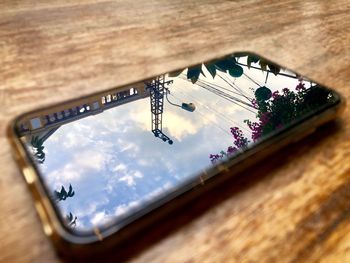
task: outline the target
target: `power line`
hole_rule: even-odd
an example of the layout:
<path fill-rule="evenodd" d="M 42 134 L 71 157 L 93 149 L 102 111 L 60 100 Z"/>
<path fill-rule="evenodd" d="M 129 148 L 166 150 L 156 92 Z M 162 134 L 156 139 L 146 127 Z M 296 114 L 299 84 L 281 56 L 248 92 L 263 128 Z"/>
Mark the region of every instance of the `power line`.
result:
<path fill-rule="evenodd" d="M 259 87 L 264 86 L 258 83 L 258 82 L 253 79 L 248 75 L 245 73 L 243 73 L 246 78 L 247 78 L 254 83 Z"/>
<path fill-rule="evenodd" d="M 230 135 L 231 137 L 232 135 L 232 134 L 212 120 L 207 118 L 201 111 L 197 109 L 196 112 L 201 115 L 201 117 L 207 121 L 208 121 L 214 124 L 214 126 L 215 126 L 225 133 L 226 134 Z M 175 97 L 172 93 L 171 96 Z"/>
<path fill-rule="evenodd" d="M 247 106 L 256 110 L 252 105 L 233 96 L 231 96 L 228 94 L 210 85 L 205 85 L 196 82 L 196 86 L 197 85 L 217 95 L 221 97 L 250 112 L 254 114 L 255 116 L 256 112 L 253 111 L 246 107 L 244 107 Z M 182 77 L 180 78 L 187 80 L 187 79 L 183 74 L 179 76 Z M 240 104 L 244 104 L 242 105 Z"/>
<path fill-rule="evenodd" d="M 244 101 L 219 90 L 209 85 L 205 85 L 197 84 L 199 86 L 229 101 L 237 105 L 250 112 L 254 114 L 256 114 L 257 113 L 246 107 L 250 107 L 254 109 L 255 111 L 255 109 L 251 104 L 247 103 Z M 244 104 L 246 106 L 243 106 Z M 243 105 L 241 105 L 242 103 Z"/>
<path fill-rule="evenodd" d="M 245 97 L 250 103 L 251 101 L 251 99 L 250 99 L 248 94 L 247 94 L 237 85 L 233 83 L 233 80 L 231 85 L 231 83 L 230 83 L 221 76 L 222 75 L 216 74 L 230 86 L 237 91 L 241 93 L 243 97 Z M 225 74 L 224 76 L 226 76 Z"/>
<path fill-rule="evenodd" d="M 224 119 L 229 122 L 231 122 L 235 125 L 241 128 L 242 129 L 247 130 L 245 131 L 250 132 L 249 130 L 235 121 L 223 114 L 213 108 L 209 106 L 204 103 L 199 102 L 197 99 L 190 94 L 185 94 L 184 92 L 180 91 L 179 92 L 192 100 L 196 103 L 204 107 L 208 110 L 214 112 L 220 117 L 223 119 Z M 182 87 L 179 87 L 179 89 L 182 89 Z"/>
<path fill-rule="evenodd" d="M 281 75 L 287 77 L 298 79 L 299 76 L 295 75 L 292 75 L 284 73 L 279 72 L 278 75 Z M 256 69 L 258 70 L 262 70 L 261 68 L 257 67 L 251 65 L 248 67 L 248 65 L 242 63 L 236 62 L 236 64 L 247 67 L 250 68 Z M 267 69 L 265 70 L 266 72 L 275 73 L 270 70 Z"/>
<path fill-rule="evenodd" d="M 231 90 L 220 86 L 214 83 L 211 83 L 205 80 L 198 79 L 197 83 L 198 82 L 201 82 L 208 85 L 212 85 L 214 87 L 222 89 L 233 94 L 238 95 L 244 97 L 244 95 L 240 94 L 242 93 L 236 92 Z"/>

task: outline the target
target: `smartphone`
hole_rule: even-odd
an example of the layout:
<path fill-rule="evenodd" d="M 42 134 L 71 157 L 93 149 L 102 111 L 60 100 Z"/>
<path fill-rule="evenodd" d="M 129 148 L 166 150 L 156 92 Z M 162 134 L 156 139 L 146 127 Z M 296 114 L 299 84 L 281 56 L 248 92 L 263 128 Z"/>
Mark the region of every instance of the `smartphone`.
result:
<path fill-rule="evenodd" d="M 256 162 L 275 152 L 282 147 L 311 133 L 319 126 L 337 117 L 345 105 L 341 96 L 332 90 L 254 53 L 241 52 L 232 54 L 138 82 L 60 104 L 26 113 L 16 118 L 9 128 L 9 137 L 14 147 L 16 158 L 35 201 L 35 205 L 43 224 L 44 232 L 50 237 L 60 254 L 69 257 L 93 257 L 110 250 L 114 250 L 128 240 L 137 239 L 138 234 L 156 223 L 161 224 L 163 217 L 176 210 L 180 211 L 183 205 L 225 182 Z"/>

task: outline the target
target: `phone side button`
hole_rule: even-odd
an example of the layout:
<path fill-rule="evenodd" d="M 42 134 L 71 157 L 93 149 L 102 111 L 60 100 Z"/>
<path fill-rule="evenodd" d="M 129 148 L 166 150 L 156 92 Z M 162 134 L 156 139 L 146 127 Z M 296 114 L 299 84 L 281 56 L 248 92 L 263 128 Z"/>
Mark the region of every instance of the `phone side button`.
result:
<path fill-rule="evenodd" d="M 29 184 L 33 184 L 35 181 L 35 174 L 31 168 L 26 166 L 25 165 L 22 169 L 22 172 L 24 176 L 27 183 Z"/>

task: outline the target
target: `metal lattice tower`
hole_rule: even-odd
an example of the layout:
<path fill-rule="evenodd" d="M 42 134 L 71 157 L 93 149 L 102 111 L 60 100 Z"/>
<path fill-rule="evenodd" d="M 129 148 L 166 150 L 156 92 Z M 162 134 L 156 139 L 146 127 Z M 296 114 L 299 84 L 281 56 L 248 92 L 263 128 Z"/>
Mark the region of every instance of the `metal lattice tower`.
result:
<path fill-rule="evenodd" d="M 170 144 L 173 144 L 173 141 L 167 136 L 163 133 L 162 128 L 162 117 L 164 105 L 164 97 L 166 94 L 167 90 L 166 86 L 170 85 L 174 81 L 165 81 L 164 74 L 148 82 L 146 82 L 147 88 L 150 92 L 150 98 L 152 118 L 152 132 L 156 138 L 157 137 Z"/>

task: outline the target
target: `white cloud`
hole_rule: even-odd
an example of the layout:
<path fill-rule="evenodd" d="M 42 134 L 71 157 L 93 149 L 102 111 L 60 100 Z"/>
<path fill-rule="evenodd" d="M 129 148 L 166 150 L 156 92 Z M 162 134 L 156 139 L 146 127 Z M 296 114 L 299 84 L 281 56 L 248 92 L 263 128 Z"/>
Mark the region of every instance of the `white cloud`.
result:
<path fill-rule="evenodd" d="M 111 220 L 111 215 L 107 214 L 106 211 L 102 211 L 95 214 L 94 214 L 90 220 L 91 224 L 95 226 L 104 224 Z"/>
<path fill-rule="evenodd" d="M 117 140 L 118 146 L 119 144 L 120 152 L 122 153 L 126 151 L 130 152 L 128 153 L 133 153 L 133 155 L 134 155 L 140 151 L 139 146 L 132 142 L 118 138 Z"/>
<path fill-rule="evenodd" d="M 113 158 L 112 159 L 109 163 L 109 166 L 112 166 L 113 168 L 111 168 L 112 173 L 107 173 L 104 175 L 107 181 L 105 188 L 104 188 L 107 192 L 108 193 L 112 193 L 120 182 L 125 184 L 130 187 L 135 186 L 137 182 L 137 180 L 139 180 L 144 177 L 143 173 L 139 170 L 135 169 L 134 170 L 135 164 L 134 162 L 130 162 L 129 164 L 125 163 L 119 161 L 119 159 Z M 114 168 L 113 166 L 115 163 Z"/>
<path fill-rule="evenodd" d="M 174 113 L 170 112 L 169 111 L 166 115 L 166 119 L 163 123 L 166 128 L 169 132 L 170 137 L 175 138 L 179 141 L 180 141 L 187 136 L 190 135 L 196 134 L 198 130 L 202 125 L 199 125 L 193 122 L 189 119 Z"/>
<path fill-rule="evenodd" d="M 167 135 L 180 141 L 187 136 L 195 134 L 202 126 L 206 124 L 206 121 L 203 122 L 193 121 L 193 118 L 189 118 L 188 116 L 183 116 L 183 111 L 182 113 L 180 109 L 179 112 L 171 112 L 169 111 L 164 114 L 163 119 L 163 131 L 169 132 Z M 151 128 L 150 121 L 151 115 L 143 109 L 140 109 L 140 112 L 136 113 L 135 120 L 142 129 L 151 132 Z"/>
<path fill-rule="evenodd" d="M 78 181 L 82 178 L 82 173 L 78 170 L 76 168 L 73 164 L 66 164 L 62 169 L 56 170 L 55 170 L 47 175 L 48 181 L 49 179 L 49 184 L 53 189 L 57 189 L 66 184 Z"/>
<path fill-rule="evenodd" d="M 79 168 L 86 169 L 101 170 L 108 160 L 110 156 L 103 154 L 103 153 L 90 150 L 89 150 L 78 153 L 77 153 L 74 158 L 73 163 Z"/>
<path fill-rule="evenodd" d="M 143 174 L 139 171 L 134 171 L 130 173 L 125 172 L 127 170 L 124 170 L 124 175 L 125 176 L 120 177 L 119 181 L 124 182 L 129 186 L 135 186 L 136 184 L 136 183 L 135 179 L 144 177 L 143 176 Z"/>
<path fill-rule="evenodd" d="M 90 202 L 84 207 L 78 207 L 81 209 L 76 210 L 76 215 L 79 217 L 89 216 L 96 212 L 96 210 L 100 207 L 105 205 L 109 203 L 109 200 L 106 198 L 101 197 L 103 198 L 99 198 L 99 200 L 95 200 L 91 202 Z"/>
<path fill-rule="evenodd" d="M 121 163 L 117 165 L 112 169 L 112 171 L 117 172 L 125 172 L 127 169 L 126 165 L 122 163 Z"/>
<path fill-rule="evenodd" d="M 74 183 L 83 179 L 86 175 L 92 171 L 103 171 L 104 167 L 108 162 L 110 158 L 108 155 L 101 153 L 88 150 L 88 151 L 79 152 L 75 154 L 72 158 L 72 160 L 61 168 L 54 170 L 47 175 L 50 185 L 55 188 L 59 187 L 68 183 Z"/>
<path fill-rule="evenodd" d="M 139 201 L 133 201 L 128 204 L 124 204 L 120 205 L 115 208 L 113 213 L 104 210 L 96 213 L 92 215 L 90 221 L 93 226 L 102 225 L 108 223 L 118 217 L 123 216 L 127 214 L 131 211 L 138 208 L 141 204 L 141 202 Z"/>
<path fill-rule="evenodd" d="M 137 161 L 138 165 L 145 167 L 153 165 L 150 163 L 151 162 L 145 159 L 140 159 L 138 160 Z"/>
<path fill-rule="evenodd" d="M 133 186 L 135 185 L 135 181 L 134 178 L 130 175 L 125 175 L 119 179 L 119 181 L 123 182 L 127 182 L 125 183 L 129 186 Z"/>
<path fill-rule="evenodd" d="M 168 191 L 172 188 L 172 184 L 168 181 L 166 184 L 152 191 L 138 200 L 135 200 L 125 204 L 118 205 L 114 209 L 110 210 L 103 209 L 103 210 L 97 211 L 97 208 L 102 204 L 97 202 L 92 203 L 88 208 L 82 211 L 77 211 L 76 215 L 81 218 L 84 216 L 88 216 L 90 223 L 95 226 L 100 225 L 106 224 L 115 219 L 126 215 L 132 211 L 139 208 L 143 205 L 150 202 L 159 197 L 164 193 Z"/>
<path fill-rule="evenodd" d="M 91 133 L 91 129 L 87 126 L 79 122 L 75 123 L 74 123 L 70 126 L 63 126 L 56 132 L 58 133 L 60 137 L 60 141 L 65 148 L 68 149 L 87 146 L 92 142 L 90 134 Z M 65 132 L 65 130 L 69 128 L 69 132 Z M 64 136 L 60 134 L 62 134 L 63 132 Z"/>
<path fill-rule="evenodd" d="M 144 130 L 151 131 L 151 118 L 152 116 L 150 110 L 145 112 L 144 107 L 138 106 L 140 107 L 135 108 L 133 113 L 134 119 L 136 123 L 140 128 Z"/>

